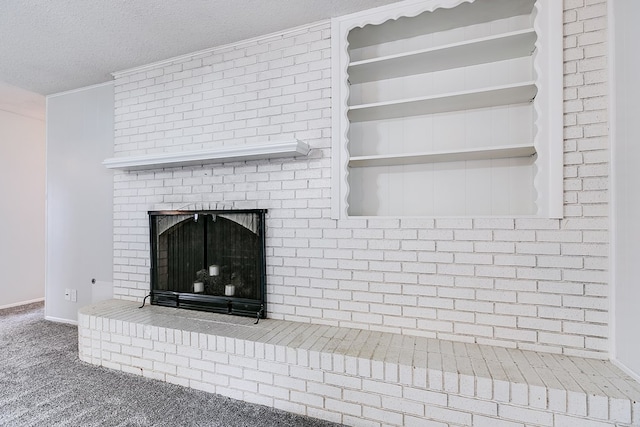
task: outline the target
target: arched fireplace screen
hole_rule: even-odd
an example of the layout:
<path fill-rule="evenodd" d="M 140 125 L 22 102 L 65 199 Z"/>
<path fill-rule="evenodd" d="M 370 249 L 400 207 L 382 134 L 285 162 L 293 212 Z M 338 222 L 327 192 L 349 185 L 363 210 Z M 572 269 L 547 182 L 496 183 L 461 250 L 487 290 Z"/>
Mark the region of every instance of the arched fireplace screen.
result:
<path fill-rule="evenodd" d="M 230 211 L 149 211 L 151 243 L 151 304 L 256 317 L 266 318 L 265 277 L 265 232 L 264 223 L 266 210 L 234 210 Z"/>

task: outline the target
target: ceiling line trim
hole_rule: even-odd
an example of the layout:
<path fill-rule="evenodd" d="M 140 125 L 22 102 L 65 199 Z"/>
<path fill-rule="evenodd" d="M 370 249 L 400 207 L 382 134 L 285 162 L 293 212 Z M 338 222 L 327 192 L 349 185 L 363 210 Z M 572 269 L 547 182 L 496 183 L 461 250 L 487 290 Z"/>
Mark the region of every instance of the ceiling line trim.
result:
<path fill-rule="evenodd" d="M 115 81 L 111 80 L 109 81 L 95 84 L 65 91 L 51 94 L 45 96 L 47 99 L 50 98 L 67 95 L 75 93 L 93 89 L 108 85 L 113 85 Z"/>
<path fill-rule="evenodd" d="M 327 25 L 331 23 L 331 19 L 325 19 L 320 21 L 291 28 L 284 30 L 271 33 L 219 46 L 209 48 L 190 53 L 177 56 L 143 65 L 111 73 L 114 79 L 118 79 L 130 75 L 135 74 L 179 62 L 183 62 L 200 56 L 204 56 L 222 50 L 226 50 L 236 48 L 266 40 L 274 37 L 285 36 L 304 30 Z"/>

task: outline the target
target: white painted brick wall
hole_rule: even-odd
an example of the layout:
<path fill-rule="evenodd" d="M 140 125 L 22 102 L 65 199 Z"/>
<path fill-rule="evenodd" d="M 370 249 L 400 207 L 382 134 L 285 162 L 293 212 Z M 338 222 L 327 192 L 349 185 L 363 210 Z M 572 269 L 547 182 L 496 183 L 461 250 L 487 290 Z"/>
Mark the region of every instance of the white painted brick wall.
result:
<path fill-rule="evenodd" d="M 565 218 L 561 220 L 514 218 L 357 219 L 330 220 L 331 92 L 330 24 L 325 22 L 262 39 L 224 47 L 116 77 L 115 152 L 118 157 L 292 138 L 303 140 L 313 148 L 308 158 L 246 162 L 151 171 L 115 173 L 114 297 L 139 300 L 149 291 L 149 245 L 147 211 L 163 209 L 269 208 L 267 223 L 267 295 L 270 317 L 536 350 L 597 357 L 607 357 L 608 261 L 608 180 L 606 0 L 565 0 L 565 118 Z"/>

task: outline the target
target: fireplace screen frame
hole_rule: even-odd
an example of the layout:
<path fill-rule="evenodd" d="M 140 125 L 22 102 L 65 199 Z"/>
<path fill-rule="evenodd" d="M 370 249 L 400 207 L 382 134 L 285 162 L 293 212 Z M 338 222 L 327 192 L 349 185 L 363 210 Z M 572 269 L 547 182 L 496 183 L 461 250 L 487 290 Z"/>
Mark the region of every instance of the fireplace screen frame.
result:
<path fill-rule="evenodd" d="M 266 287 L 266 260 L 265 225 L 266 209 L 235 209 L 233 210 L 180 210 L 148 211 L 149 221 L 151 255 L 150 266 L 150 303 L 155 305 L 244 316 L 262 318 L 267 318 Z M 254 279 L 258 281 L 256 285 L 258 294 L 256 299 L 239 296 L 211 295 L 200 293 L 159 289 L 158 252 L 158 218 L 162 216 L 192 216 L 194 220 L 200 216 L 210 215 L 214 217 L 229 215 L 250 214 L 257 216 L 257 223 L 253 225 L 256 229 L 258 258 L 256 267 L 257 273 Z"/>

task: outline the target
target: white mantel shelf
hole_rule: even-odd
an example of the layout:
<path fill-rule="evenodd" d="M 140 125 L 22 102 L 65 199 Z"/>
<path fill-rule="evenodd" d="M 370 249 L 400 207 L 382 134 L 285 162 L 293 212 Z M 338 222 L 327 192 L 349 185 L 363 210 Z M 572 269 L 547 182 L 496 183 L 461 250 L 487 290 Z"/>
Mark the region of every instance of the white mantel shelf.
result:
<path fill-rule="evenodd" d="M 109 169 L 118 169 L 132 171 L 207 164 L 239 161 L 306 156 L 310 150 L 308 144 L 298 140 L 267 142 L 258 144 L 221 147 L 205 150 L 158 153 L 140 156 L 120 157 L 110 158 L 103 161 L 103 165 Z"/>

